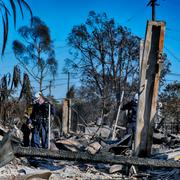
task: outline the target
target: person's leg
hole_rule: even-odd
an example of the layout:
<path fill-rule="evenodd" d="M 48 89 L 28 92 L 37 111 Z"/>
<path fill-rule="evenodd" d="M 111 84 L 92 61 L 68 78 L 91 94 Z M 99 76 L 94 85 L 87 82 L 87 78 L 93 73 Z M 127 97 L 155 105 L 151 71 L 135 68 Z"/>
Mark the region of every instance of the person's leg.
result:
<path fill-rule="evenodd" d="M 24 145 L 26 147 L 28 147 L 30 144 L 30 139 L 29 141 L 30 133 L 27 129 L 27 131 L 24 135 L 24 139 L 23 137 L 24 141 L 23 139 Z"/>
<path fill-rule="evenodd" d="M 37 128 L 34 128 L 32 132 L 32 138 L 31 143 L 32 147 L 40 148 L 40 139 L 39 130 L 38 132 Z"/>
<path fill-rule="evenodd" d="M 47 150 L 48 146 L 48 132 L 46 127 L 44 126 L 43 125 L 41 129 L 42 137 L 41 136 L 42 144 L 42 148 L 46 148 Z"/>
<path fill-rule="evenodd" d="M 128 143 L 128 145 L 131 149 L 132 148 L 133 134 L 133 132 L 132 123 L 129 123 L 128 126 L 127 134 L 131 135 L 130 139 Z"/>
<path fill-rule="evenodd" d="M 24 123 L 21 128 L 21 130 L 23 133 L 23 146 L 27 147 L 28 145 L 29 147 L 29 135 L 28 130 L 29 130 L 26 124 Z"/>
<path fill-rule="evenodd" d="M 135 148 L 135 143 L 136 129 L 136 122 L 133 122 L 132 125 L 132 142 L 133 146 L 132 147 L 134 151 Z"/>

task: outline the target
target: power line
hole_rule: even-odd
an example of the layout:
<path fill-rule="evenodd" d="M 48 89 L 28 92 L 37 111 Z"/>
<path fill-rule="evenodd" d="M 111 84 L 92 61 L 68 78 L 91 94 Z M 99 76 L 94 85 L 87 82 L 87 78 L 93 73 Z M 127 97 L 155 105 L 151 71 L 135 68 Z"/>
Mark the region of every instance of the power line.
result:
<path fill-rule="evenodd" d="M 55 49 L 60 49 L 70 47 L 67 45 L 63 45 L 65 46 L 55 46 L 54 49 L 57 50 Z M 8 51 L 7 52 L 6 50 L 5 55 L 8 55 L 13 54 L 14 56 L 14 52 L 11 50 Z"/>
<path fill-rule="evenodd" d="M 67 81 L 69 79 L 67 78 L 60 78 L 56 79 L 52 80 L 54 79 L 44 79 L 43 82 L 48 82 L 53 80 L 54 82 L 61 81 Z M 76 80 L 80 78 L 72 78 L 71 76 L 71 80 Z M 31 80 L 31 82 L 38 82 L 35 80 Z"/>
<path fill-rule="evenodd" d="M 179 62 L 180 62 L 180 58 L 179 58 L 170 50 L 166 47 L 163 47 L 170 53 L 168 54 L 172 54 L 170 55 Z"/>
<path fill-rule="evenodd" d="M 70 46 L 66 45 L 64 46 L 58 46 L 54 48 L 57 49 L 69 47 Z"/>
<path fill-rule="evenodd" d="M 180 42 L 180 38 L 179 40 L 178 38 L 166 35 L 166 38 L 169 39 L 174 40 Z"/>
<path fill-rule="evenodd" d="M 56 84 L 52 86 L 56 86 L 67 85 L 67 83 L 63 83 L 61 84 Z M 71 85 L 75 83 L 79 83 L 81 81 L 78 81 L 74 82 L 70 82 Z"/>
<path fill-rule="evenodd" d="M 135 19 L 136 17 L 140 15 L 139 12 L 143 13 L 142 12 L 143 9 L 144 11 L 144 7 L 142 8 L 135 13 L 133 13 L 135 14 L 131 16 L 126 20 L 120 23 L 124 24 L 127 23 L 128 23 Z M 147 8 L 147 7 L 146 6 L 146 8 Z"/>
<path fill-rule="evenodd" d="M 180 81 L 174 80 L 166 80 L 164 81 L 171 82 L 180 82 Z"/>
<path fill-rule="evenodd" d="M 174 29 L 167 27 L 166 29 L 167 31 L 180 32 L 180 30 Z"/>
<path fill-rule="evenodd" d="M 54 87 L 62 86 L 66 85 L 67 87 L 67 81 L 66 83 L 54 84 L 51 86 Z M 70 82 L 70 86 L 71 85 L 75 83 L 80 83 L 80 81 L 76 81 L 74 82 Z M 41 87 L 45 88 L 49 86 L 50 85 L 44 85 Z M 37 86 L 32 86 L 35 88 L 37 88 Z"/>
<path fill-rule="evenodd" d="M 176 76 L 180 77 L 180 74 L 176 73 L 168 73 L 168 75 Z"/>

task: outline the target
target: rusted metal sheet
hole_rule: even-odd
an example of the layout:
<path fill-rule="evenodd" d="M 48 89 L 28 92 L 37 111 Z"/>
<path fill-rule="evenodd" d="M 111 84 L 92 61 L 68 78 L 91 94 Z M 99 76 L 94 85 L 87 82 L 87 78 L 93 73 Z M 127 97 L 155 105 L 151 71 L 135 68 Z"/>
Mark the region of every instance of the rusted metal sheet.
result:
<path fill-rule="evenodd" d="M 165 23 L 163 22 L 152 21 L 148 21 L 147 25 L 145 42 L 144 43 L 144 48 L 141 67 L 140 85 L 139 92 L 139 99 L 137 117 L 136 135 L 135 142 L 135 154 L 139 156 L 146 156 L 150 155 L 151 151 L 152 141 L 152 133 L 154 121 L 156 114 L 157 99 L 158 95 L 159 83 L 161 68 L 161 63 L 162 63 L 159 59 L 160 54 L 162 54 L 164 41 L 164 37 Z"/>

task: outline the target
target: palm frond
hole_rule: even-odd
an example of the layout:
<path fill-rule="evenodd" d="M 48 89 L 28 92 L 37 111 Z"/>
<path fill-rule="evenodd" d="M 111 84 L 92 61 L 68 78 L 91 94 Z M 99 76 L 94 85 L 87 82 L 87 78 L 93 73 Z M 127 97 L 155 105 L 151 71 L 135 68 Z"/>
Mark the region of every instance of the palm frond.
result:
<path fill-rule="evenodd" d="M 23 80 L 22 88 L 20 93 L 19 100 L 23 99 L 23 98 L 29 103 L 31 103 L 32 99 L 31 85 L 28 74 L 24 73 Z"/>
<path fill-rule="evenodd" d="M 14 27 L 16 27 L 16 8 L 15 4 L 13 0 L 10 0 L 11 7 L 13 12 L 14 23 Z"/>
<path fill-rule="evenodd" d="M 26 9 L 30 12 L 31 18 L 33 15 L 32 11 L 30 7 L 26 1 L 22 0 L 22 3 Z"/>
<path fill-rule="evenodd" d="M 6 10 L 5 14 L 5 18 L 4 16 L 2 16 L 3 26 L 3 31 L 4 29 L 3 36 L 3 42 L 1 54 L 3 55 L 4 53 L 7 41 L 8 33 L 9 26 L 8 19 L 8 15 Z"/>
<path fill-rule="evenodd" d="M 22 7 L 21 0 L 17 0 L 17 2 L 21 12 L 22 18 L 24 18 L 23 8 Z"/>
<path fill-rule="evenodd" d="M 1 55 L 4 55 L 5 50 L 8 36 L 9 26 L 9 21 L 10 11 L 12 11 L 13 15 L 14 23 L 14 27 L 16 27 L 17 15 L 17 10 L 16 12 L 17 5 L 20 9 L 20 11 L 23 19 L 24 16 L 23 7 L 27 9 L 31 16 L 32 19 L 32 11 L 30 7 L 26 1 L 24 0 L 10 0 L 8 1 L 10 5 L 9 9 L 7 8 L 8 6 L 7 7 L 7 2 L 4 0 L 0 0 L 0 10 L 2 18 L 3 28 L 3 39 Z M 4 2 L 5 1 L 5 4 Z"/>
<path fill-rule="evenodd" d="M 10 15 L 10 13 L 8 9 L 2 0 L 0 2 L 0 6 L 1 14 L 4 10 L 5 11 L 9 14 L 7 15 Z"/>
<path fill-rule="evenodd" d="M 16 89 L 16 86 L 17 88 L 20 81 L 20 74 L 21 76 L 20 68 L 16 65 L 14 68 L 12 80 L 11 89 L 12 91 L 13 85 Z"/>

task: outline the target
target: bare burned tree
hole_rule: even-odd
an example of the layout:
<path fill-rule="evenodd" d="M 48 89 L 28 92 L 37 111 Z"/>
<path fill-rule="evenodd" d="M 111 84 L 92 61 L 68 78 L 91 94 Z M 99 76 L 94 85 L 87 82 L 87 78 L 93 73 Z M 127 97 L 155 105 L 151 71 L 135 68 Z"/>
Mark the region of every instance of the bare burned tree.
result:
<path fill-rule="evenodd" d="M 20 70 L 18 66 L 15 66 L 14 68 L 13 75 L 12 77 L 10 73 L 4 75 L 1 79 L 0 82 L 0 118 L 4 124 L 9 117 L 14 108 L 11 107 L 14 105 L 12 96 L 15 91 L 20 83 Z"/>
<path fill-rule="evenodd" d="M 174 83 L 169 84 L 166 86 L 165 87 L 160 95 L 159 101 L 162 103 L 161 111 L 162 121 L 163 121 L 162 123 L 163 127 L 164 125 L 165 131 L 169 131 L 169 133 L 179 133 L 180 129 L 180 92 L 180 83 L 176 82 L 172 82 Z"/>
<path fill-rule="evenodd" d="M 69 98 L 73 99 L 75 95 L 75 87 L 73 86 L 72 85 L 66 95 L 66 98 Z"/>
<path fill-rule="evenodd" d="M 56 59 L 55 58 L 55 53 L 52 40 L 51 39 L 49 28 L 46 25 L 46 24 L 37 17 L 33 17 L 31 20 L 31 26 L 25 26 L 21 27 L 18 31 L 23 40 L 23 42 L 16 40 L 13 43 L 13 50 L 16 58 L 28 74 L 30 76 L 39 84 L 39 90 L 42 91 L 43 80 L 48 76 L 50 75 L 52 79 L 53 80 L 57 72 L 57 68 L 58 64 Z"/>
<path fill-rule="evenodd" d="M 116 106 L 119 103 L 122 90 L 126 90 L 128 84 L 128 88 L 131 92 L 131 86 L 135 84 L 136 90 L 137 88 L 139 67 L 138 65 L 139 53 L 139 47 L 140 39 L 134 35 L 125 27 L 120 26 L 115 23 L 114 19 L 109 19 L 105 13 L 101 14 L 97 14 L 93 11 L 91 11 L 87 19 L 86 23 L 80 25 L 74 26 L 68 38 L 68 42 L 72 49 L 73 59 L 66 59 L 66 70 L 75 72 L 75 71 L 81 74 L 83 85 L 90 90 L 99 97 L 100 97 L 103 111 L 103 114 L 105 114 L 107 104 L 111 101 L 115 102 Z"/>
<path fill-rule="evenodd" d="M 23 80 L 22 88 L 20 93 L 19 100 L 24 100 L 26 101 L 26 105 L 30 105 L 32 102 L 32 96 L 31 85 L 28 74 L 24 73 Z"/>

